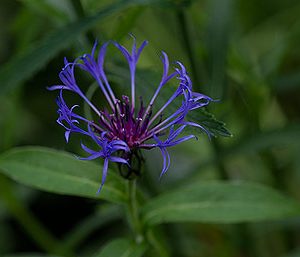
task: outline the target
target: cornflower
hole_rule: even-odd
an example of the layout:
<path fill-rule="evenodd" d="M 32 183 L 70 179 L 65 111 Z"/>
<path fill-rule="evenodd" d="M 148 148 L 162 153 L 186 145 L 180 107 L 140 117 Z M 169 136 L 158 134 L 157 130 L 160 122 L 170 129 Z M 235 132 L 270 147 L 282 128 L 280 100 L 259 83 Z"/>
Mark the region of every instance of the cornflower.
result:
<path fill-rule="evenodd" d="M 164 175 L 170 166 L 170 156 L 168 152 L 168 148 L 197 137 L 193 135 L 181 135 L 187 126 L 192 126 L 200 128 L 210 136 L 209 132 L 201 125 L 187 119 L 188 113 L 209 104 L 212 99 L 205 95 L 192 91 L 192 82 L 183 64 L 177 61 L 172 73 L 169 72 L 169 60 L 166 53 L 162 52 L 161 58 L 163 69 L 161 80 L 146 106 L 140 98 L 138 105 L 136 99 L 136 67 L 141 54 L 148 42 L 144 41 L 137 49 L 135 38 L 130 52 L 123 46 L 116 42 L 109 41 L 101 46 L 96 57 L 97 41 L 94 45 L 91 54 L 85 54 L 70 62 L 65 58 L 64 63 L 65 65 L 59 74 L 62 84 L 49 87 L 48 90 L 60 90 L 57 100 L 59 118 L 56 120 L 65 130 L 65 138 L 68 143 L 71 133 L 80 133 L 92 139 L 98 147 L 96 151 L 81 143 L 82 149 L 90 155 L 82 160 L 89 160 L 100 158 L 104 159 L 101 184 L 98 191 L 100 191 L 106 180 L 109 162 L 114 162 L 122 166 L 127 165 L 129 172 L 127 178 L 133 173 L 139 176 L 141 159 L 140 150 L 147 149 L 160 148 L 163 160 L 163 165 L 160 177 Z M 122 95 L 118 98 L 112 88 L 104 70 L 104 61 L 108 45 L 114 45 L 123 55 L 128 62 L 130 74 L 131 96 Z M 78 85 L 75 76 L 75 67 L 89 73 L 97 83 L 109 107 L 100 109 L 95 106 Z M 70 107 L 66 104 L 63 95 L 64 90 L 71 91 L 80 96 L 94 112 L 96 119 L 90 120 L 76 113 L 75 109 L 78 105 Z M 178 86 L 169 99 L 154 114 L 153 107 L 161 90 L 168 85 L 171 80 L 176 82 Z M 163 117 L 163 113 L 177 98 L 181 98 L 181 105 L 167 117 Z M 138 158 L 139 167 L 136 171 L 133 167 L 133 158 Z"/>

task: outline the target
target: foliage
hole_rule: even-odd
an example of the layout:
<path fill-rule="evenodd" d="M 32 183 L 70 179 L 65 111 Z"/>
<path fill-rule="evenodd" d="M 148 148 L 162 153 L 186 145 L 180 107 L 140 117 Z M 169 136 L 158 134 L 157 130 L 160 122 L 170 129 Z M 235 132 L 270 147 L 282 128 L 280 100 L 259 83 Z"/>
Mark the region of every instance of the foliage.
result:
<path fill-rule="evenodd" d="M 13 257 L 108 256 L 136 257 L 141 256 L 207 257 L 214 256 L 279 257 L 299 255 L 300 178 L 299 143 L 300 132 L 299 115 L 299 44 L 300 39 L 299 18 L 300 4 L 295 0 L 286 1 L 198 0 L 117 0 L 113 1 L 79 0 L 26 0 L 14 1 L 6 0 L 0 2 L 0 168 L 0 255 Z M 214 136 L 210 140 L 201 129 L 192 129 L 185 132 L 195 134 L 199 140 L 184 143 L 173 150 L 175 157 L 167 174 L 159 181 L 161 158 L 156 153 L 146 154 L 142 176 L 135 181 L 129 181 L 120 176 L 117 165 L 110 165 L 107 180 L 100 194 L 96 194 L 101 180 L 102 162 L 77 160 L 82 153 L 78 146 L 83 138 L 74 135 L 71 142 L 66 145 L 61 128 L 54 123 L 57 117 L 54 93 L 46 91 L 46 87 L 59 83 L 58 73 L 62 67 L 64 55 L 70 60 L 85 52 L 89 52 L 96 38 L 100 41 L 115 40 L 130 45 L 129 33 L 134 34 L 138 42 L 147 39 L 150 43 L 139 63 L 136 80 L 143 100 L 147 102 L 156 88 L 162 69 L 159 59 L 161 50 L 167 52 L 172 67 L 176 60 L 182 60 L 192 78 L 194 90 L 210 96 L 215 100 L 205 109 L 192 111 L 189 118 L 200 124 Z M 113 58 L 107 58 L 105 68 L 109 79 L 118 95 L 126 94 L 130 84 L 129 70 L 124 62 L 112 53 Z M 103 98 L 92 85 L 86 94 L 100 106 Z M 162 90 L 162 96 L 156 103 L 161 106 L 174 90 L 174 84 Z M 79 74 L 78 78 L 82 84 L 90 85 L 89 81 Z M 92 118 L 87 107 L 81 104 L 86 115 Z M 72 102 L 77 100 L 66 94 Z"/>

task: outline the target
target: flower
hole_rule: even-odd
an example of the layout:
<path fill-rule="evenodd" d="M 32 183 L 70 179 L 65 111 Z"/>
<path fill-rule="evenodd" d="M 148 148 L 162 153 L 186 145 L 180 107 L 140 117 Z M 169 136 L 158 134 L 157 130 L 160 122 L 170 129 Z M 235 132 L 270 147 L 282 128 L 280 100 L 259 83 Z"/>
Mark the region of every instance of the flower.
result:
<path fill-rule="evenodd" d="M 144 48 L 149 43 L 145 41 L 137 48 L 135 37 L 131 52 L 117 42 L 109 41 L 101 46 L 96 57 L 97 42 L 95 43 L 91 54 L 86 54 L 70 62 L 65 58 L 64 62 L 65 66 L 59 74 L 62 84 L 49 87 L 48 90 L 61 90 L 57 99 L 59 117 L 56 121 L 65 128 L 65 138 L 68 143 L 71 133 L 79 133 L 91 138 L 100 149 L 92 150 L 82 143 L 81 148 L 90 155 L 82 160 L 89 160 L 102 157 L 104 161 L 100 191 L 105 181 L 109 162 L 113 162 L 127 165 L 131 169 L 134 157 L 139 157 L 139 149 L 148 149 L 159 148 L 163 158 L 163 167 L 161 176 L 167 171 L 170 165 L 170 156 L 167 149 L 195 137 L 194 135 L 188 135 L 180 136 L 187 126 L 195 126 L 203 130 L 209 135 L 203 126 L 187 119 L 188 113 L 194 110 L 208 105 L 212 99 L 207 96 L 192 91 L 192 82 L 183 64 L 176 61 L 173 72 L 169 73 L 169 60 L 166 53 L 162 52 L 161 58 L 163 69 L 161 80 L 148 104 L 145 107 L 142 100 L 137 104 L 135 92 L 136 82 L 135 83 L 136 68 L 139 58 Z M 128 62 L 130 73 L 131 95 L 117 98 L 109 82 L 104 69 L 104 60 L 108 45 L 114 45 L 123 55 Z M 76 81 L 75 71 L 77 67 L 92 76 L 100 88 L 107 102 L 108 108 L 98 109 L 88 98 Z M 75 113 L 77 105 L 69 107 L 63 97 L 63 90 L 71 91 L 77 94 L 89 105 L 97 119 L 92 121 Z M 177 88 L 169 99 L 154 114 L 153 107 L 160 92 L 171 80 L 178 84 Z M 175 100 L 181 98 L 181 105 L 167 117 L 163 117 L 163 113 Z"/>

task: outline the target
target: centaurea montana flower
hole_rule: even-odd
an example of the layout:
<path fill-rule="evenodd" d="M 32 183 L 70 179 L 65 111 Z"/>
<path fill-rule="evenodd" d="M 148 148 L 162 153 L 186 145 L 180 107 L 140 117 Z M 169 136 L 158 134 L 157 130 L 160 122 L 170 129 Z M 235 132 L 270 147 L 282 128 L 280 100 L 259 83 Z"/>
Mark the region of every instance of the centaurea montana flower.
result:
<path fill-rule="evenodd" d="M 146 107 L 141 100 L 138 107 L 136 103 L 135 88 L 136 84 L 135 79 L 137 62 L 144 48 L 149 42 L 145 41 L 137 48 L 135 38 L 131 52 L 117 42 L 107 42 L 101 46 L 96 57 L 97 41 L 94 46 L 91 54 L 86 54 L 70 62 L 64 60 L 65 65 L 59 75 L 62 84 L 51 86 L 49 90 L 60 90 L 57 100 L 59 118 L 57 122 L 65 128 L 65 138 L 68 142 L 71 133 L 80 133 L 91 138 L 100 148 L 96 150 L 92 150 L 82 143 L 81 148 L 90 155 L 83 160 L 90 160 L 103 157 L 104 161 L 100 191 L 105 181 L 109 162 L 113 162 L 128 165 L 129 170 L 133 162 L 133 157 L 138 156 L 139 149 L 146 149 L 159 148 L 163 158 L 163 165 L 161 176 L 167 171 L 170 165 L 170 157 L 167 149 L 195 137 L 194 135 L 187 135 L 180 137 L 186 126 L 195 126 L 203 130 L 209 135 L 208 131 L 199 124 L 186 119 L 188 112 L 208 105 L 212 98 L 192 91 L 192 82 L 185 68 L 182 63 L 176 62 L 173 72 L 169 73 L 169 60 L 167 54 L 163 51 L 161 58 L 163 68 L 162 79 Z M 114 45 L 123 55 L 129 64 L 131 87 L 131 97 L 123 95 L 120 99 L 116 97 L 104 70 L 104 60 L 108 45 Z M 99 110 L 88 98 L 78 85 L 75 76 L 75 66 L 91 75 L 100 88 L 108 104 L 108 109 Z M 75 113 L 75 109 L 79 105 L 75 105 L 70 108 L 66 103 L 63 97 L 63 90 L 71 91 L 79 95 L 90 107 L 94 112 L 98 120 L 89 120 Z M 153 114 L 153 106 L 160 92 L 171 80 L 177 82 L 178 86 L 172 95 L 157 112 Z M 183 98 L 181 105 L 166 118 L 162 118 L 163 112 L 179 97 Z"/>

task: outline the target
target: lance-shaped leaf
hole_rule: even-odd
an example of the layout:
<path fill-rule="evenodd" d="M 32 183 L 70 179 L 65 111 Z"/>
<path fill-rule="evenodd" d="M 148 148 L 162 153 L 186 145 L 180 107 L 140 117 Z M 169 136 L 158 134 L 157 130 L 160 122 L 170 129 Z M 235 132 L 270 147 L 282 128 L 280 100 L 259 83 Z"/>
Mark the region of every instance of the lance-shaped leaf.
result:
<path fill-rule="evenodd" d="M 76 38 L 93 26 L 102 19 L 113 13 L 120 11 L 131 5 L 130 1 L 119 1 L 99 11 L 99 12 L 92 16 L 87 17 L 73 23 L 71 23 L 51 33 L 46 37 L 32 46 L 28 49 L 5 64 L 0 70 L 0 93 L 2 93 L 14 89 L 18 84 L 27 79 L 35 72 L 39 70 L 58 53 L 69 45 L 73 43 Z"/>
<path fill-rule="evenodd" d="M 14 254 L 4 255 L 4 257 L 58 257 L 60 256 L 52 255 L 43 254 L 41 253 L 42 254 L 37 253 L 18 253 Z"/>
<path fill-rule="evenodd" d="M 144 221 L 149 225 L 172 222 L 188 222 L 223 223 L 254 222 L 268 220 L 282 219 L 296 216 L 300 216 L 300 204 L 293 200 L 281 194 L 275 190 L 265 186 L 253 183 L 245 182 L 234 183 L 226 182 L 202 182 L 185 187 L 163 194 L 153 199 L 144 206 L 142 211 Z"/>
<path fill-rule="evenodd" d="M 54 193 L 61 194 L 103 199 L 113 202 L 122 203 L 127 200 L 125 185 L 125 181 L 120 177 L 112 172 L 108 172 L 107 181 L 100 194 L 97 194 L 101 179 L 100 180 L 102 166 L 89 161 L 82 161 L 77 159 L 74 155 L 61 151 L 40 147 L 21 147 L 10 150 L 0 156 L 0 172 L 18 182 L 34 188 Z"/>
<path fill-rule="evenodd" d="M 106 244 L 99 253 L 97 253 L 92 257 L 138 257 L 142 256 L 146 249 L 146 244 L 137 244 L 130 240 L 121 238 L 120 239 L 116 239 Z"/>

